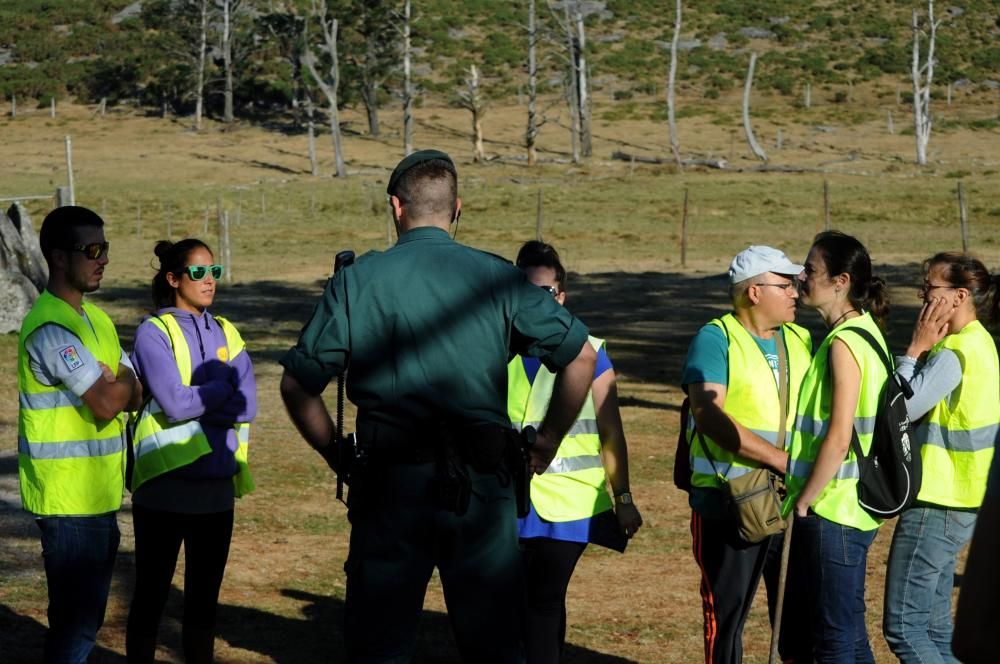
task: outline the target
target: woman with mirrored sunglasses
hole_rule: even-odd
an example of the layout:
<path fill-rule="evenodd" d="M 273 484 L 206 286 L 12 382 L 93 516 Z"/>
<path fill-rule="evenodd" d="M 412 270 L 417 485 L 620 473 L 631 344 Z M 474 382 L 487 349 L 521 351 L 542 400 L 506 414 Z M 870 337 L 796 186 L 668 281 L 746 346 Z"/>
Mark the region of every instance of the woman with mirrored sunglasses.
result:
<path fill-rule="evenodd" d="M 548 467 L 535 468 L 530 491 L 530 512 L 518 522 L 526 572 L 527 604 L 525 635 L 528 664 L 558 662 L 565 641 L 566 621 L 565 598 L 572 573 L 588 542 L 623 552 L 627 541 L 643 523 L 630 491 L 627 447 L 619 410 L 615 373 L 601 339 L 589 338 L 598 355 L 591 390 L 580 413 Z M 556 376 L 536 358 L 517 356 L 508 364 L 508 414 L 515 427 L 538 426 L 551 398 Z M 532 240 L 521 247 L 515 264 L 527 274 L 527 279 L 564 305 L 566 272 L 553 246 Z"/>
<path fill-rule="evenodd" d="M 883 632 L 891 650 L 904 663 L 957 662 L 952 652 L 952 589 L 959 550 L 970 540 L 985 493 L 990 466 L 1000 430 L 1000 365 L 994 340 L 978 317 L 984 313 L 994 325 L 1000 321 L 1000 275 L 991 275 L 981 260 L 961 252 L 942 252 L 924 261 L 924 283 L 917 295 L 924 302 L 906 354 L 897 358 L 897 374 L 908 380 L 915 394 L 905 403 L 909 417 L 913 421 L 923 469 L 922 482 L 914 505 L 900 515 L 894 533 L 887 567 Z"/>
<path fill-rule="evenodd" d="M 186 662 L 212 662 L 216 609 L 232 534 L 235 499 L 254 489 L 247 464 L 248 427 L 256 412 L 256 389 L 252 363 L 239 332 L 227 320 L 209 313 L 224 267 L 216 264 L 210 248 L 198 239 L 186 239 L 176 243 L 160 240 L 154 250 L 159 267 L 151 285 L 154 310 L 137 328 L 132 358 L 148 399 L 130 423 L 129 486 L 132 496 L 135 538 L 136 582 L 128 619 L 126 646 L 128 662 L 154 662 L 158 624 L 168 595 L 181 543 L 185 548 L 183 647 Z"/>

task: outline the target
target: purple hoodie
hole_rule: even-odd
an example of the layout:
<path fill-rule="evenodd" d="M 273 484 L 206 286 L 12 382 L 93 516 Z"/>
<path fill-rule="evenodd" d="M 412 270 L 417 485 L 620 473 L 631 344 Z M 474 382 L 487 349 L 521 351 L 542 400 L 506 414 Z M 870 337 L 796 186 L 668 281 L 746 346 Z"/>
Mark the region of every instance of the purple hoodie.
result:
<path fill-rule="evenodd" d="M 177 422 L 197 417 L 212 448 L 212 452 L 181 468 L 171 471 L 171 475 L 193 479 L 232 477 L 238 471 L 233 454 L 239 445 L 233 423 L 252 421 L 256 414 L 256 389 L 252 363 L 246 350 L 227 363 L 225 334 L 219 324 L 207 311 L 199 315 L 177 308 L 169 307 L 157 311 L 155 315 L 173 314 L 183 333 L 190 351 L 192 372 L 190 387 L 182 384 L 169 338 L 147 318 L 137 328 L 131 359 L 145 392 L 155 397 L 170 422 Z"/>

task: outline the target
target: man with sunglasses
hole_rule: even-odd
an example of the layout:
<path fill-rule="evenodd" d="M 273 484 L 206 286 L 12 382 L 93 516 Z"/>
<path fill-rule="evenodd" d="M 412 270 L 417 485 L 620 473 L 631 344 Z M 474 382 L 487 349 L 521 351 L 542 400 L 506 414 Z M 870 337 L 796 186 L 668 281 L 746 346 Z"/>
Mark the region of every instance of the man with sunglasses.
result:
<path fill-rule="evenodd" d="M 447 234 L 460 212 L 455 164 L 445 153 L 425 149 L 402 160 L 390 176 L 387 192 L 400 239 L 389 251 L 368 253 L 335 274 L 295 346 L 283 358 L 282 395 L 291 417 L 304 438 L 326 458 L 334 459 L 334 426 L 320 396 L 331 379 L 347 370 L 347 396 L 358 406 L 357 435 L 366 456 L 364 471 L 352 470 L 348 517 L 352 526 L 348 561 L 344 634 L 349 662 L 411 661 L 426 587 L 434 568 L 438 568 L 462 661 L 507 663 L 524 662 L 521 636 L 523 573 L 519 549 L 511 468 L 503 466 L 503 446 L 514 437 L 506 410 L 507 361 L 514 353 L 537 357 L 558 375 L 550 407 L 538 428 L 532 466 L 546 468 L 587 396 L 596 361 L 586 327 L 506 260 L 458 244 Z"/>
<path fill-rule="evenodd" d="M 775 606 L 780 536 L 771 536 L 756 544 L 743 541 L 724 492 L 725 483 L 758 468 L 768 467 L 777 475 L 784 476 L 788 456 L 784 448 L 794 421 L 796 396 L 811 357 L 810 333 L 794 324 L 798 274 L 805 268 L 791 263 L 782 251 L 766 246 L 751 246 L 735 256 L 728 271 L 733 311 L 704 325 L 692 341 L 683 371 L 682 386 L 690 401 L 690 416 L 685 424 L 690 448 L 691 480 L 689 499 L 692 510 L 693 551 L 701 573 L 704 627 L 705 664 L 738 664 L 742 659 L 742 631 L 762 573 L 766 581 L 769 606 Z"/>
<path fill-rule="evenodd" d="M 34 515 L 40 530 L 49 599 L 45 662 L 86 662 L 103 619 L 120 535 L 116 518 L 124 490 L 124 411 L 139 407 L 142 389 L 122 348 L 113 322 L 101 309 L 83 298 L 98 289 L 109 259 L 102 218 L 88 209 L 74 205 L 55 209 L 44 219 L 40 232 L 40 247 L 49 269 L 48 284 L 22 323 L 18 349 L 19 407 L 18 463 L 23 508 Z"/>

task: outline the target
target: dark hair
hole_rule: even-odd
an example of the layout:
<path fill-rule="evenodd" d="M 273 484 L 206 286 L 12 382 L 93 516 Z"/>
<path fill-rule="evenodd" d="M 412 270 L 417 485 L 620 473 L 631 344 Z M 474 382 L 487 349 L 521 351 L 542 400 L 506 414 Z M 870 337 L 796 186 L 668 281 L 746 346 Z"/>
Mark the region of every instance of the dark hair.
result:
<path fill-rule="evenodd" d="M 92 227 L 103 228 L 105 222 L 99 215 L 87 208 L 79 206 L 63 206 L 50 211 L 43 221 L 39 235 L 39 243 L 41 251 L 47 263 L 51 264 L 51 252 L 55 249 L 68 249 L 78 241 L 79 237 L 77 230 L 82 227 Z"/>
<path fill-rule="evenodd" d="M 155 309 L 174 306 L 176 298 L 175 288 L 171 287 L 165 276 L 169 273 L 180 274 L 184 270 L 189 253 L 194 249 L 203 248 L 215 257 L 210 247 L 202 241 L 194 238 L 189 238 L 173 243 L 167 240 L 158 241 L 154 248 L 154 253 L 159 260 L 159 268 L 152 281 L 152 300 Z"/>
<path fill-rule="evenodd" d="M 947 266 L 942 275 L 952 287 L 968 289 L 972 295 L 974 305 L 978 312 L 985 315 L 992 324 L 1000 323 L 1000 274 L 991 275 L 982 261 L 969 254 L 961 252 L 941 252 L 924 261 L 923 268 L 925 275 L 933 267 L 939 265 Z"/>
<path fill-rule="evenodd" d="M 422 219 L 430 217 L 454 217 L 457 203 L 457 176 L 453 163 L 444 159 L 429 159 L 408 169 L 400 176 L 393 192 L 407 207 L 409 217 L 413 219 Z"/>
<path fill-rule="evenodd" d="M 869 252 L 859 240 L 842 232 L 830 230 L 820 233 L 814 238 L 813 247 L 819 250 L 830 278 L 845 273 L 850 276 L 851 282 L 848 298 L 855 308 L 868 310 L 881 328 L 885 329 L 890 307 L 888 290 L 884 280 L 872 274 L 872 267 Z"/>
<path fill-rule="evenodd" d="M 521 270 L 532 267 L 544 267 L 555 270 L 556 279 L 561 291 L 566 280 L 566 272 L 562 264 L 558 253 L 552 245 L 536 240 L 525 242 L 519 250 L 515 263 Z"/>

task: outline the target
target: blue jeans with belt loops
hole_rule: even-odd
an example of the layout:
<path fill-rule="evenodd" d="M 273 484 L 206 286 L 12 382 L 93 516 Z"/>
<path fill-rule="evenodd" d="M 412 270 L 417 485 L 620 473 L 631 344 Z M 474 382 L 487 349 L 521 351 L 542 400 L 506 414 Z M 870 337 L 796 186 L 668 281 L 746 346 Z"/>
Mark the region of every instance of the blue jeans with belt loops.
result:
<path fill-rule="evenodd" d="M 85 663 L 95 644 L 97 632 L 103 623 L 115 559 L 120 539 L 120 534 L 115 513 L 97 516 L 40 518 L 36 522 L 41 531 L 41 544 L 48 589 L 48 618 L 49 626 L 45 641 L 45 662 Z"/>
<path fill-rule="evenodd" d="M 809 622 L 801 625 L 805 638 L 812 641 L 805 646 L 812 651 L 812 658 L 800 651 L 794 662 L 814 660 L 818 664 L 874 664 L 865 622 L 865 582 L 867 554 L 878 530 L 865 531 L 839 524 L 811 513 L 805 517 L 796 517 L 792 537 L 792 567 L 788 584 L 794 584 L 792 594 L 796 596 L 791 616 L 792 623 Z"/>
<path fill-rule="evenodd" d="M 958 552 L 971 538 L 976 518 L 976 513 L 931 507 L 917 507 L 904 511 L 896 526 L 887 567 L 883 629 L 887 644 L 903 664 L 952 664 L 958 662 L 951 653 L 952 622 L 952 593 Z"/>

